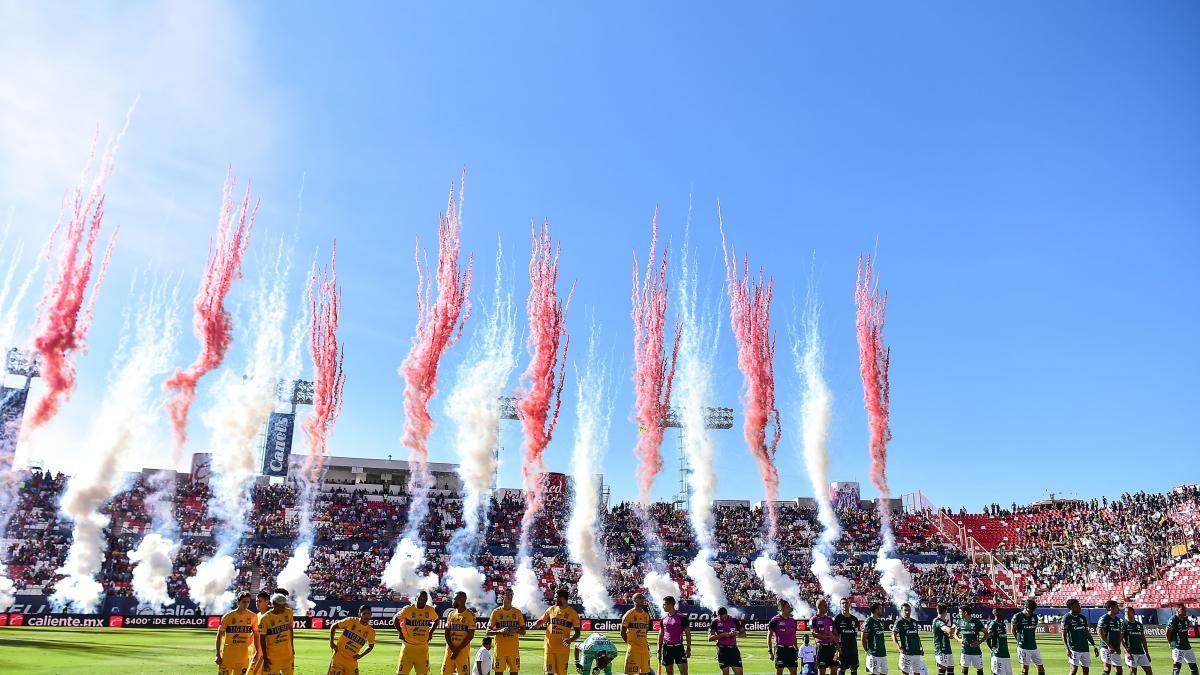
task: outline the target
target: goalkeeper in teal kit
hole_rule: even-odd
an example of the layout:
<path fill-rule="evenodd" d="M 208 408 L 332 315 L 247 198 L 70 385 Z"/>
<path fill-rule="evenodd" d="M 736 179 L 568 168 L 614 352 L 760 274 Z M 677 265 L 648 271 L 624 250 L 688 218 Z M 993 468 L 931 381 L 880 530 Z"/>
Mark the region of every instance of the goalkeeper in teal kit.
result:
<path fill-rule="evenodd" d="M 606 675 L 612 675 L 611 663 L 617 658 L 618 650 L 612 641 L 606 636 L 597 632 L 592 634 L 581 644 L 575 643 L 574 652 L 576 667 L 582 675 L 591 675 L 602 672 Z"/>

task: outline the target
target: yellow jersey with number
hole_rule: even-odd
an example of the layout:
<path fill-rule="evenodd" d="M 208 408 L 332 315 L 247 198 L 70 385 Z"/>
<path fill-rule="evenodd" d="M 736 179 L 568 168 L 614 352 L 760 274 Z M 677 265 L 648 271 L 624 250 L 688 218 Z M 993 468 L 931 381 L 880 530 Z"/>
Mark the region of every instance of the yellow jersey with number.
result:
<path fill-rule="evenodd" d="M 525 617 L 521 610 L 515 607 L 507 609 L 501 606 L 492 612 L 489 624 L 489 630 L 499 630 L 507 628 L 519 630 L 525 627 Z M 519 632 L 511 634 L 495 634 L 495 656 L 515 656 L 519 655 L 520 636 Z"/>
<path fill-rule="evenodd" d="M 334 660 L 349 661 L 355 661 L 354 657 L 368 645 L 374 645 L 376 638 L 375 630 L 355 617 L 349 617 L 336 622 L 335 627 L 340 631 L 334 656 Z"/>
<path fill-rule="evenodd" d="M 627 611 L 622 620 L 622 626 L 626 632 L 627 643 L 636 646 L 648 646 L 648 634 L 651 618 L 649 613 L 645 610 L 636 607 Z"/>
<path fill-rule="evenodd" d="M 435 609 L 429 605 L 419 608 L 415 605 L 410 605 L 403 608 L 397 615 L 405 646 L 428 646 L 433 628 L 437 621 L 438 617 Z"/>
<path fill-rule="evenodd" d="M 277 662 L 292 658 L 292 638 L 294 618 L 291 609 L 285 609 L 277 613 L 271 610 L 259 616 L 259 627 L 264 655 L 273 662 Z"/>
<path fill-rule="evenodd" d="M 566 642 L 580 626 L 579 614 L 570 606 L 562 607 L 555 605 L 547 609 L 541 620 L 546 622 L 545 645 L 547 650 L 558 652 L 565 652 L 569 650 Z"/>
<path fill-rule="evenodd" d="M 258 616 L 249 610 L 234 610 L 224 615 L 221 620 L 220 629 L 223 633 L 222 662 L 229 664 L 249 663 L 250 651 L 254 644 L 254 635 L 258 629 Z"/>

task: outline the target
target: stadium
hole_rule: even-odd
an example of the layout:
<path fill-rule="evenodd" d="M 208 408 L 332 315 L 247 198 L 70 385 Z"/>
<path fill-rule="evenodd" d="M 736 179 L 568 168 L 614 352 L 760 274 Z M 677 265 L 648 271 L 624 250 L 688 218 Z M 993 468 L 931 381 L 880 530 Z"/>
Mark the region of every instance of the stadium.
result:
<path fill-rule="evenodd" d="M 0 673 L 79 673 L 409 675 L 983 675 L 1200 675 L 1200 486 L 1194 429 L 1197 359 L 1200 150 L 1195 3 L 820 6 L 814 3 L 605 5 L 212 3 L 0 4 L 0 204 L 6 211 L 0 251 Z"/>

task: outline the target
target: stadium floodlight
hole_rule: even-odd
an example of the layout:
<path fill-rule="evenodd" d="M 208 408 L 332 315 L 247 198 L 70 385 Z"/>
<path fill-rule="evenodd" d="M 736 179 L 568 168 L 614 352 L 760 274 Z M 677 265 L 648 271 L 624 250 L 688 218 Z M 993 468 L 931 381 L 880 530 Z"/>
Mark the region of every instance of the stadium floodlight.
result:
<path fill-rule="evenodd" d="M 314 383 L 303 379 L 285 380 L 280 379 L 276 384 L 276 392 L 277 400 L 291 404 L 295 412 L 295 405 L 312 405 L 314 397 Z"/>
<path fill-rule="evenodd" d="M 6 373 L 21 376 L 27 378 L 26 386 L 28 387 L 28 379 L 40 376 L 40 368 L 41 362 L 39 353 L 32 350 L 24 350 L 16 348 L 12 348 L 7 351 L 5 365 Z"/>
<path fill-rule="evenodd" d="M 674 501 L 674 507 L 685 512 L 689 509 L 690 493 L 690 468 L 685 450 L 683 424 L 679 410 L 674 407 L 670 407 L 665 415 L 662 426 L 666 428 L 679 428 L 679 453 L 680 491 Z M 729 429 L 733 428 L 734 416 L 732 408 L 705 406 L 703 410 L 704 429 Z"/>

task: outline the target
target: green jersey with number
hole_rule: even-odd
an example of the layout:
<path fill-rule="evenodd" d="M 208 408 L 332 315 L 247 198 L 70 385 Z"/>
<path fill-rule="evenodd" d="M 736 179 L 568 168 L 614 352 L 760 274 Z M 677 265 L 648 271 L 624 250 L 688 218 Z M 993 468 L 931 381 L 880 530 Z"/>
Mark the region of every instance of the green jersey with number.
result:
<path fill-rule="evenodd" d="M 1028 614 L 1023 611 L 1016 613 L 1012 619 L 1013 630 L 1015 631 L 1018 648 L 1026 650 L 1033 650 L 1038 648 L 1036 636 L 1037 634 L 1037 616 L 1033 614 Z"/>
<path fill-rule="evenodd" d="M 933 621 L 932 625 L 934 649 L 934 655 L 949 655 L 952 653 L 950 637 L 942 629 L 949 626 L 939 617 Z"/>
<path fill-rule="evenodd" d="M 893 633 L 896 637 L 904 652 L 910 656 L 916 656 L 923 655 L 922 641 L 920 635 L 919 626 L 916 620 L 911 618 L 907 619 L 901 618 L 895 621 L 893 629 Z"/>
<path fill-rule="evenodd" d="M 885 636 L 886 632 L 882 620 L 874 617 L 871 617 L 866 620 L 863 630 L 863 634 L 866 640 L 868 654 L 873 657 L 886 657 Z"/>
<path fill-rule="evenodd" d="M 1169 645 L 1174 649 L 1184 650 L 1191 649 L 1190 642 L 1188 636 L 1189 624 L 1187 619 L 1177 616 L 1173 616 L 1168 625 L 1168 631 L 1171 631 L 1173 635 Z"/>
<path fill-rule="evenodd" d="M 1121 631 L 1128 653 L 1137 655 L 1145 653 L 1144 633 L 1142 624 L 1137 621 L 1130 621 L 1126 620 L 1121 622 Z"/>
<path fill-rule="evenodd" d="M 1097 626 L 1097 631 L 1111 653 L 1119 653 L 1121 650 L 1121 620 L 1117 617 L 1107 613 L 1099 619 Z"/>
<path fill-rule="evenodd" d="M 962 654 L 975 656 L 982 655 L 982 651 L 981 644 L 984 639 L 985 631 L 985 627 L 978 618 L 973 617 L 969 619 L 961 619 L 957 620 L 956 625 L 960 638 L 963 643 L 962 650 Z M 980 644 L 970 645 L 978 640 Z"/>
<path fill-rule="evenodd" d="M 1001 620 L 993 620 L 988 626 L 989 647 L 991 648 L 993 656 L 999 658 L 1010 658 L 1008 643 L 1008 636 L 1006 631 L 1004 622 Z"/>
<path fill-rule="evenodd" d="M 1086 618 L 1081 615 L 1071 614 L 1064 615 L 1061 629 L 1069 649 L 1075 652 L 1088 652 L 1090 645 L 1090 633 Z"/>

